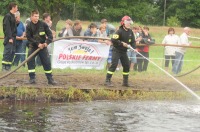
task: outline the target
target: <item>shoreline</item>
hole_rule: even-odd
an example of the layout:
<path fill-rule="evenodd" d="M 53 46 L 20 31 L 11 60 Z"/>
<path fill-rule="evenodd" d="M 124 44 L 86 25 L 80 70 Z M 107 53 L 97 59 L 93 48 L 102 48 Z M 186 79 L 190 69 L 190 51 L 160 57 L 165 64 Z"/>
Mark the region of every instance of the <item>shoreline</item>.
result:
<path fill-rule="evenodd" d="M 17 101 L 44 102 L 42 103 L 49 102 L 75 102 L 84 101 L 105 100 L 125 100 L 129 99 L 136 100 L 186 100 L 194 98 L 194 97 L 185 91 L 183 90 L 176 90 L 172 91 L 166 90 L 148 90 L 130 89 L 132 88 L 126 89 L 110 89 L 112 88 L 106 89 L 101 89 L 103 88 L 95 89 L 80 89 L 72 87 L 66 88 L 51 88 L 53 87 L 48 88 L 20 87 L 21 88 L 11 87 L 1 87 L 0 90 L 0 101 L 4 102 L 5 101 Z M 194 92 L 200 93 L 200 91 L 196 91 Z"/>

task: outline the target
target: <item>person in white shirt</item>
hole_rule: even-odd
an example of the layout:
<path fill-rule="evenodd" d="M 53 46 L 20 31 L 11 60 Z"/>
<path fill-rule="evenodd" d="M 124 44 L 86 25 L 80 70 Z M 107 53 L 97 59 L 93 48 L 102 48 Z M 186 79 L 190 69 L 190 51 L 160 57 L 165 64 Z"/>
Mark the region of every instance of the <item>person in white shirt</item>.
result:
<path fill-rule="evenodd" d="M 184 55 L 186 51 L 186 48 L 182 47 L 177 47 L 175 53 L 175 60 L 172 71 L 175 75 L 176 74 L 180 73 L 182 68 Z M 180 36 L 180 45 L 190 46 L 191 44 L 188 39 L 188 37 L 190 33 L 191 29 L 189 27 L 185 27 L 184 30 L 183 34 Z"/>
<path fill-rule="evenodd" d="M 172 66 L 173 66 L 175 58 L 175 55 L 176 47 L 172 46 L 165 46 L 165 54 L 164 52 L 165 56 L 165 68 L 167 72 L 169 68 L 169 64 L 171 58 Z M 165 36 L 162 42 L 162 44 L 167 44 L 176 45 L 180 43 L 179 40 L 179 38 L 176 34 L 175 36 L 175 32 L 174 28 L 170 27 L 168 30 L 168 35 Z"/>

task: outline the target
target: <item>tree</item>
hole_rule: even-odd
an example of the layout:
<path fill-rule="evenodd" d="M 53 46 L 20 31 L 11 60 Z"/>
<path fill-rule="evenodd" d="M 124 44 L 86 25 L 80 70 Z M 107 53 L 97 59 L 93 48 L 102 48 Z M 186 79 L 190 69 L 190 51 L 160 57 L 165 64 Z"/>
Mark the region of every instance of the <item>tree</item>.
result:
<path fill-rule="evenodd" d="M 199 21 L 200 16 L 199 11 L 200 13 L 200 1 L 198 0 L 167 0 L 166 13 L 166 18 L 175 17 L 180 21 L 182 25 L 181 26 L 199 27 L 200 25 L 200 19 Z M 163 12 L 163 10 L 164 0 L 157 0 L 157 2 L 156 2 L 159 7 L 161 12 Z"/>
<path fill-rule="evenodd" d="M 28 16 L 30 15 L 30 11 L 35 8 L 34 4 L 32 0 L 16 0 L 15 2 L 17 3 L 18 7 L 18 8 L 20 12 L 23 16 Z M 13 0 L 4 0 L 0 2 L 0 13 L 1 15 L 5 15 L 9 11 L 8 6 L 10 2 L 13 2 Z"/>
<path fill-rule="evenodd" d="M 151 25 L 162 25 L 163 21 L 164 9 L 164 0 L 15 0 L 19 7 L 19 11 L 21 12 L 22 16 L 29 16 L 31 10 L 37 8 L 41 15 L 46 12 L 51 15 L 53 24 L 52 27 L 53 30 L 56 30 L 56 25 L 60 19 L 76 19 L 92 21 L 100 21 L 103 17 L 111 21 L 119 22 L 124 15 L 129 15 L 133 20 L 142 24 Z M 200 7 L 200 0 L 167 0 L 166 7 L 166 19 L 176 17 L 179 22 L 183 25 L 181 26 L 200 27 Z M 5 9 L 12 0 L 0 0 L 0 14 L 4 15 L 9 11 Z"/>
<path fill-rule="evenodd" d="M 62 10 L 63 10 L 65 5 L 73 2 L 71 1 L 73 0 L 63 0 L 65 1 L 61 0 L 34 0 L 34 2 L 36 6 L 40 12 L 40 14 L 42 14 L 46 12 L 50 14 L 51 15 L 53 26 L 52 24 L 52 29 L 56 31 L 56 26 L 61 17 L 60 18 L 61 14 Z"/>

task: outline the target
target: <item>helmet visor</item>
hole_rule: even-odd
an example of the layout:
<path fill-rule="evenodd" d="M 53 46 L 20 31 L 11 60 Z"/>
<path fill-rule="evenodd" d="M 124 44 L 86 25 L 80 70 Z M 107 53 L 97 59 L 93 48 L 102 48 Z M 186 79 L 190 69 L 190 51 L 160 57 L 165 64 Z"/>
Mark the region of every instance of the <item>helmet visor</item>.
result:
<path fill-rule="evenodd" d="M 132 19 L 128 19 L 124 21 L 125 26 L 126 25 L 130 25 L 134 23 L 133 22 Z"/>

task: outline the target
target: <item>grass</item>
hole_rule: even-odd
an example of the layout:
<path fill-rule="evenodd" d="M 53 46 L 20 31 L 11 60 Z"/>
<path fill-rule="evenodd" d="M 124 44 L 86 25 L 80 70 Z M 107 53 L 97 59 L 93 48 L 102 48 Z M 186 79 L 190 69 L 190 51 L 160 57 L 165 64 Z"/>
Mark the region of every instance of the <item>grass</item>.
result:
<path fill-rule="evenodd" d="M 89 93 L 79 90 L 75 90 L 73 87 L 68 90 L 60 90 L 56 89 L 52 90 L 47 89 L 37 90 L 31 89 L 27 90 L 27 88 L 12 89 L 2 88 L 0 89 L 3 94 L 0 95 L 0 97 L 7 97 L 13 94 L 17 95 L 14 99 L 34 99 L 39 97 L 43 97 L 47 100 L 55 99 L 63 100 L 67 100 L 69 101 L 74 99 L 77 100 L 91 100 L 97 98 L 103 99 L 108 98 L 112 98 L 116 99 L 123 98 L 132 97 L 133 93 L 127 90 L 123 96 L 118 92 L 108 91 L 102 89 L 97 91 L 93 90 L 89 91 Z M 199 49 L 187 49 L 184 60 L 189 60 L 184 62 L 182 73 L 184 73 L 198 66 L 200 61 L 199 54 Z M 143 92 L 135 94 L 133 98 L 137 99 L 152 98 L 157 97 L 155 98 L 163 99 L 166 97 L 175 98 L 175 94 L 178 97 L 186 97 L 185 93 L 158 93 L 150 93 Z M 148 71 L 144 73 L 139 73 L 131 72 L 130 76 L 131 76 L 136 80 L 145 76 L 147 78 L 158 78 L 164 74 L 153 65 L 149 63 Z M 149 26 L 151 35 L 156 41 L 156 43 L 160 44 L 167 33 L 168 27 L 154 26 Z M 80 69 L 76 70 L 66 69 L 53 69 L 53 73 L 81 73 L 86 75 L 89 74 L 106 74 L 106 70 L 84 70 Z M 150 49 L 150 58 L 163 58 L 164 51 L 164 47 L 160 47 L 152 46 Z M 189 80 L 198 79 L 200 72 L 198 69 L 196 72 L 190 75 Z M 200 30 L 192 28 L 191 36 L 200 37 Z M 59 21 L 57 27 L 57 34 L 64 26 L 66 21 Z M 162 67 L 163 67 L 164 63 L 164 59 L 152 59 L 155 63 Z M 0 40 L 0 60 L 2 60 L 3 46 L 3 40 Z M 180 27 L 175 27 L 176 35 L 180 35 L 184 29 Z M 192 41 L 192 45 L 196 46 L 200 46 L 199 40 L 191 39 L 189 40 Z M 0 36 L 3 36 L 2 25 L 2 16 L 0 16 Z M 36 67 L 36 73 L 43 73 L 43 67 Z M 86 29 L 90 22 L 85 20 L 83 23 L 83 29 Z M 22 68 L 17 71 L 25 73 L 27 72 L 27 66 L 26 68 Z M 121 72 L 115 72 L 115 76 L 121 78 Z M 118 27 L 119 23 L 116 22 L 112 24 Z M 1 63 L 0 66 L 1 69 Z"/>
<path fill-rule="evenodd" d="M 130 89 L 125 90 L 123 91 L 113 90 L 97 89 L 99 90 L 93 89 L 89 90 L 82 90 L 72 87 L 68 89 L 45 89 L 47 88 L 40 89 L 21 87 L 23 88 L 5 88 L 5 87 L 0 89 L 0 98 L 3 99 L 12 99 L 16 101 L 20 100 L 21 101 L 30 101 L 28 100 L 39 102 L 58 102 L 56 101 L 62 102 L 81 101 L 102 100 L 125 100 L 129 99 L 146 100 L 175 100 L 177 99 L 182 100 L 190 98 L 192 99 L 192 97 L 185 92 L 181 91 L 177 92 L 169 92 L 171 91 L 166 92 L 162 92 L 156 91 L 158 92 L 142 91 L 134 91 Z"/>

